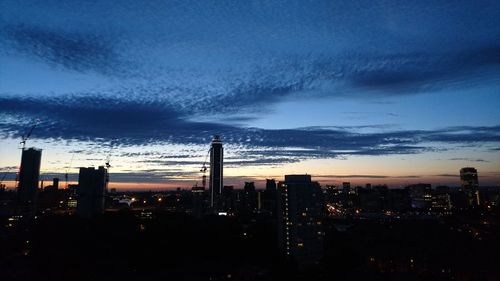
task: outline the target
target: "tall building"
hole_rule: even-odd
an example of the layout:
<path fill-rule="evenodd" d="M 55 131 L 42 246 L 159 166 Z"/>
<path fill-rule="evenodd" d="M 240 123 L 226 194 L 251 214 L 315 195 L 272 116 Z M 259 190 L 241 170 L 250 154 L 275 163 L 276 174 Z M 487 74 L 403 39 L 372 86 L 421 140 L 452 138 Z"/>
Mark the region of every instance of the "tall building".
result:
<path fill-rule="evenodd" d="M 255 187 L 254 182 L 245 182 L 242 199 L 241 201 L 240 212 L 243 213 L 254 213 L 258 211 L 258 194 Z"/>
<path fill-rule="evenodd" d="M 53 189 L 58 190 L 59 186 L 59 178 L 53 178 L 53 183 L 52 185 Z"/>
<path fill-rule="evenodd" d="M 281 249 L 286 256 L 296 261 L 300 266 L 317 263 L 323 257 L 323 234 L 321 218 L 323 212 L 324 204 L 321 189 L 319 183 L 311 181 L 311 175 L 285 175 L 285 182 L 279 182 L 277 192 L 278 233 L 279 244 Z"/>
<path fill-rule="evenodd" d="M 277 189 L 276 181 L 273 179 L 266 179 L 266 187 L 262 195 L 262 210 L 272 215 L 276 214 L 276 187 Z"/>
<path fill-rule="evenodd" d="M 470 206 L 480 206 L 479 187 L 478 178 L 478 174 L 476 169 L 472 167 L 465 167 L 460 170 L 460 175 L 462 190 L 466 194 L 467 198 L 467 204 Z"/>
<path fill-rule="evenodd" d="M 100 165 L 98 169 L 92 167 L 86 168 L 80 168 L 79 174 L 77 194 L 77 214 L 83 217 L 90 218 L 103 212 L 104 208 L 105 193 L 107 182 L 107 169 Z"/>
<path fill-rule="evenodd" d="M 220 196 L 222 192 L 223 186 L 223 150 L 222 143 L 219 136 L 215 135 L 212 141 L 210 151 L 210 175 L 209 182 L 210 204 L 211 209 L 217 209 L 220 202 Z"/>
<path fill-rule="evenodd" d="M 18 198 L 20 205 L 25 206 L 34 206 L 36 202 L 38 190 L 39 176 L 40 174 L 41 156 L 42 151 L 34 148 L 31 148 L 22 150 L 22 157 L 19 176 Z"/>
<path fill-rule="evenodd" d="M 205 213 L 205 188 L 202 186 L 193 186 L 191 190 L 192 194 L 192 213 L 194 217 L 201 218 Z"/>
<path fill-rule="evenodd" d="M 221 196 L 220 211 L 222 211 L 230 214 L 235 212 L 237 207 L 236 200 L 236 194 L 234 190 L 234 186 L 230 185 L 231 186 L 224 186 L 223 189 Z"/>

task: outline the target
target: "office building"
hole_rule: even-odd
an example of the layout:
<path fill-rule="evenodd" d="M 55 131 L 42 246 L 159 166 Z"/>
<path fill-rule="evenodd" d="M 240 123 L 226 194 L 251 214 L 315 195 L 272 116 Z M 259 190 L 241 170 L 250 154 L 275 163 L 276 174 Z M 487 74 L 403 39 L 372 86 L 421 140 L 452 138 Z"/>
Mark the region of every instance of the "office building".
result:
<path fill-rule="evenodd" d="M 433 199 L 432 194 L 432 188 L 431 184 L 419 183 L 420 184 L 415 184 L 407 186 L 406 189 L 408 190 L 411 202 L 411 208 L 419 210 L 430 210 L 432 207 L 432 203 Z"/>
<path fill-rule="evenodd" d="M 214 210 L 218 210 L 220 201 L 220 196 L 222 192 L 223 186 L 223 149 L 222 142 L 219 136 L 215 135 L 213 139 L 211 144 L 210 153 L 210 172 L 209 185 L 210 203 L 210 207 Z"/>
<path fill-rule="evenodd" d="M 76 211 L 81 217 L 90 218 L 102 213 L 104 209 L 105 192 L 107 187 L 107 169 L 101 166 L 97 169 L 92 167 L 86 168 L 80 168 L 79 174 L 77 194 L 77 202 Z"/>
<path fill-rule="evenodd" d="M 286 175 L 284 182 L 279 182 L 277 192 L 278 233 L 279 246 L 286 256 L 296 261 L 299 266 L 317 263 L 322 258 L 323 252 L 323 233 L 321 220 L 323 212 L 324 204 L 321 189 L 319 183 L 311 181 L 311 175 Z"/>
<path fill-rule="evenodd" d="M 478 179 L 478 174 L 476 169 L 472 167 L 465 167 L 460 170 L 460 176 L 462 191 L 466 194 L 467 200 L 467 206 L 480 206 L 479 186 Z"/>

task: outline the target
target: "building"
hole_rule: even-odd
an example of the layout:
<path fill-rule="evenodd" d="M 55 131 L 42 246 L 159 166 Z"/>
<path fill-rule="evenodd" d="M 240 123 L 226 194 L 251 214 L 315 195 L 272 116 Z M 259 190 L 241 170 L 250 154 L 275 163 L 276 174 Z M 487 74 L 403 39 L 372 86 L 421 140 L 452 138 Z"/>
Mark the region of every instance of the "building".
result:
<path fill-rule="evenodd" d="M 425 211 L 431 210 L 432 206 L 433 197 L 432 196 L 432 188 L 431 184 L 419 183 L 420 184 L 415 184 L 407 186 L 406 189 L 408 190 L 411 202 L 411 208 L 419 210 L 427 210 Z"/>
<path fill-rule="evenodd" d="M 213 139 L 211 144 L 210 153 L 210 172 L 209 185 L 210 203 L 210 207 L 214 210 L 218 209 L 220 201 L 220 196 L 222 192 L 223 186 L 223 148 L 222 143 L 219 136 L 215 135 Z"/>
<path fill-rule="evenodd" d="M 480 206 L 479 186 L 478 179 L 478 174 L 476 169 L 472 167 L 465 167 L 460 170 L 460 176 L 462 191 L 466 194 L 467 200 L 467 206 Z"/>
<path fill-rule="evenodd" d="M 241 200 L 240 205 L 240 213 L 244 213 L 249 214 L 254 213 L 258 211 L 258 194 L 255 187 L 254 182 L 245 182 L 245 183 Z"/>
<path fill-rule="evenodd" d="M 21 164 L 19 174 L 18 199 L 19 204 L 21 209 L 30 213 L 34 214 L 36 208 L 36 202 L 38 190 L 38 186 L 40 173 L 41 159 L 41 155 L 42 151 L 34 148 L 30 148 L 28 149 L 23 149 L 22 154 Z"/>
<path fill-rule="evenodd" d="M 276 213 L 276 187 L 277 189 L 276 181 L 273 179 L 266 179 L 266 187 L 262 195 L 262 211 L 270 214 L 273 215 Z"/>
<path fill-rule="evenodd" d="M 76 208 L 77 204 L 77 199 L 78 185 L 76 184 L 68 184 L 67 197 L 67 207 L 71 209 L 72 209 Z"/>
<path fill-rule="evenodd" d="M 205 213 L 205 206 L 206 208 L 205 199 L 205 188 L 206 187 L 194 185 L 191 190 L 192 198 L 192 215 L 197 218 L 201 218 Z"/>
<path fill-rule="evenodd" d="M 229 214 L 235 213 L 235 212 L 237 208 L 236 198 L 236 194 L 234 190 L 234 186 L 230 185 L 228 186 L 224 186 L 223 189 L 221 196 L 221 201 L 220 210 Z"/>
<path fill-rule="evenodd" d="M 321 188 L 318 182 L 313 182 L 310 175 L 286 175 L 284 182 L 279 182 L 277 192 L 278 233 L 279 245 L 284 254 L 289 258 L 297 262 L 298 266 L 303 266 L 317 263 L 323 257 L 323 234 L 321 218 L 322 218 L 324 205 Z"/>
<path fill-rule="evenodd" d="M 102 213 L 104 209 L 105 192 L 107 187 L 107 169 L 100 165 L 98 169 L 92 167 L 86 168 L 80 168 L 79 174 L 77 194 L 77 202 L 76 211 L 81 217 L 90 218 Z"/>

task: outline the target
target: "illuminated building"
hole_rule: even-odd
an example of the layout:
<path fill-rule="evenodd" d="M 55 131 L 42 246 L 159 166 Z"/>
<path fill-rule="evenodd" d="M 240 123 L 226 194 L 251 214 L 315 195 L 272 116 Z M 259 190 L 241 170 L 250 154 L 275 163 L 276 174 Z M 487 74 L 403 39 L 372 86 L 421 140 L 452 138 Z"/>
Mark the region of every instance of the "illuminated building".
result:
<path fill-rule="evenodd" d="M 411 207 L 415 209 L 422 210 L 430 210 L 432 207 L 432 193 L 431 184 L 418 183 L 420 184 L 415 184 L 407 186 L 406 188 L 409 192 L 410 197 L 411 201 Z"/>
<path fill-rule="evenodd" d="M 470 206 L 480 206 L 480 200 L 478 186 L 479 188 L 478 179 L 478 174 L 476 169 L 471 167 L 465 167 L 460 170 L 460 177 L 462 190 L 466 193 L 467 199 L 467 204 Z"/>
<path fill-rule="evenodd" d="M 321 219 L 324 205 L 321 189 L 319 183 L 311 181 L 311 175 L 285 175 L 285 182 L 279 182 L 277 192 L 278 233 L 279 244 L 281 249 L 287 257 L 295 260 L 300 266 L 304 265 L 317 263 L 322 257 L 323 253 L 323 235 Z"/>
<path fill-rule="evenodd" d="M 68 190 L 67 207 L 70 208 L 76 208 L 77 204 L 77 195 L 78 185 L 74 184 L 69 184 L 68 186 Z"/>
<path fill-rule="evenodd" d="M 213 139 L 211 144 L 210 153 L 210 177 L 209 182 L 210 204 L 211 209 L 217 209 L 220 202 L 219 202 L 223 187 L 223 150 L 222 143 L 219 136 L 215 135 Z"/>
<path fill-rule="evenodd" d="M 92 167 L 86 168 L 80 168 L 79 174 L 77 194 L 77 202 L 76 211 L 79 216 L 89 218 L 102 213 L 104 209 L 104 198 L 107 182 L 107 170 L 103 166 L 99 166 L 98 170 Z"/>

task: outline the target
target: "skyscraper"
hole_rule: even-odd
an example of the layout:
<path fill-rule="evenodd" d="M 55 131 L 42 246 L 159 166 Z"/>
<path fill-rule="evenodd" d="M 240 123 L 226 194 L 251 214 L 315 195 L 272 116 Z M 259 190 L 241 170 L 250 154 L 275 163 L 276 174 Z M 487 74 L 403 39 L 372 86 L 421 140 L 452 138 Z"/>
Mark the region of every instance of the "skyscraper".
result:
<path fill-rule="evenodd" d="M 19 182 L 18 197 L 19 203 L 23 206 L 34 205 L 36 201 L 38 188 L 41 160 L 41 155 L 42 151 L 34 148 L 27 149 L 23 149 L 22 153 L 22 157 L 19 175 Z"/>
<path fill-rule="evenodd" d="M 200 218 L 204 215 L 205 211 L 205 205 L 206 207 L 205 200 L 205 188 L 202 186 L 197 186 L 197 185 L 192 187 L 191 191 L 192 195 L 192 213 L 194 217 Z"/>
<path fill-rule="evenodd" d="M 476 206 L 480 205 L 479 189 L 478 178 L 478 174 L 476 169 L 472 167 L 465 167 L 460 170 L 460 175 L 462 190 L 466 194 L 467 198 L 467 202 L 469 206 Z"/>
<path fill-rule="evenodd" d="M 266 187 L 262 197 L 262 207 L 263 211 L 272 215 L 276 215 L 276 181 L 273 179 L 266 179 Z"/>
<path fill-rule="evenodd" d="M 286 256 L 295 260 L 299 266 L 316 263 L 322 258 L 323 252 L 323 235 L 321 218 L 323 210 L 323 201 L 322 194 L 319 183 L 311 181 L 311 175 L 285 175 L 285 182 L 279 182 L 277 193 L 278 233 L 279 245 Z"/>
<path fill-rule="evenodd" d="M 245 182 L 242 199 L 241 202 L 240 212 L 249 214 L 252 213 L 257 212 L 258 208 L 258 194 L 255 187 L 254 182 Z"/>
<path fill-rule="evenodd" d="M 223 186 L 223 150 L 222 143 L 219 136 L 215 135 L 212 141 L 210 151 L 210 175 L 209 184 L 210 202 L 210 206 L 213 210 L 218 208 L 220 196 L 222 192 Z"/>
<path fill-rule="evenodd" d="M 104 209 L 104 198 L 107 182 L 106 180 L 107 176 L 107 170 L 103 166 L 99 166 L 98 170 L 92 167 L 86 168 L 80 168 L 77 193 L 77 214 L 83 217 L 89 218 L 102 213 Z"/>

